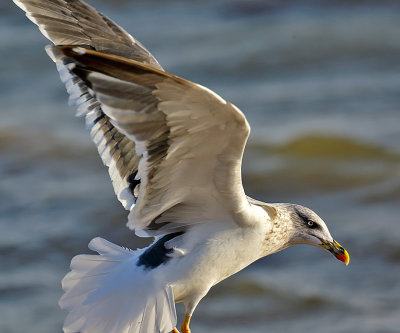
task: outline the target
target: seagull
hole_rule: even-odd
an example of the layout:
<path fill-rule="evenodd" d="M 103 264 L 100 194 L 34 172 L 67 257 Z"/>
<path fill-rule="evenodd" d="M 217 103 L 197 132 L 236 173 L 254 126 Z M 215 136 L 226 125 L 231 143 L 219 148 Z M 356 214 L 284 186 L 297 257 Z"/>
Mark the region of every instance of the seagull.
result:
<path fill-rule="evenodd" d="M 171 332 L 178 333 L 175 303 L 183 303 L 186 311 L 181 329 L 182 333 L 190 333 L 189 323 L 195 308 L 211 287 L 261 258 L 297 244 L 308 244 L 328 250 L 338 259 L 348 265 L 349 257 L 347 251 L 333 239 L 324 221 L 310 209 L 296 204 L 284 203 L 265 203 L 251 198 L 244 193 L 241 176 L 242 158 L 250 127 L 244 115 L 237 107 L 203 86 L 166 72 L 144 46 L 111 20 L 81 0 L 13 0 L 39 28 L 53 44 L 46 47 L 47 53 L 55 63 L 78 116 L 83 116 L 103 163 L 107 166 L 115 192 L 123 207 L 129 211 L 127 226 L 140 237 L 154 237 L 154 242 L 147 248 L 132 250 L 121 247 L 101 238 L 93 238 L 88 247 L 98 254 L 76 256 L 72 259 L 71 270 L 61 282 L 65 292 L 58 304 L 69 313 L 63 325 L 64 333 L 162 333 Z"/>

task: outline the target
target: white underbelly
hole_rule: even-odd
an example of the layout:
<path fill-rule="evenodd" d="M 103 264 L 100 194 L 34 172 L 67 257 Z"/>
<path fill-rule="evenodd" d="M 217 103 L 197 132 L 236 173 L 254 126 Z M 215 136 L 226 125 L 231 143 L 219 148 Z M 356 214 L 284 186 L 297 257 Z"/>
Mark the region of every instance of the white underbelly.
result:
<path fill-rule="evenodd" d="M 220 231 L 212 234 L 212 238 L 199 239 L 193 248 L 185 255 L 171 260 L 174 265 L 175 272 L 179 271 L 182 276 L 177 276 L 173 288 L 174 296 L 176 302 L 186 302 L 194 297 L 203 297 L 213 285 L 234 274 L 258 259 L 262 256 L 262 247 L 265 236 L 264 231 L 259 228 L 253 227 L 242 228 L 238 227 Z M 195 231 L 190 237 L 189 242 L 197 237 Z"/>

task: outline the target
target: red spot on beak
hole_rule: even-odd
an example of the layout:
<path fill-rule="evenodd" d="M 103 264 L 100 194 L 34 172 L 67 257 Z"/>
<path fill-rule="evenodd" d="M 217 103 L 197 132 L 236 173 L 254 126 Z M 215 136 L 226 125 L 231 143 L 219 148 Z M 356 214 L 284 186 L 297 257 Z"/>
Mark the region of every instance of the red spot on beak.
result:
<path fill-rule="evenodd" d="M 342 254 L 340 254 L 336 255 L 336 258 L 346 264 L 346 267 L 349 263 L 350 259 L 348 252 L 344 249 L 344 253 Z"/>

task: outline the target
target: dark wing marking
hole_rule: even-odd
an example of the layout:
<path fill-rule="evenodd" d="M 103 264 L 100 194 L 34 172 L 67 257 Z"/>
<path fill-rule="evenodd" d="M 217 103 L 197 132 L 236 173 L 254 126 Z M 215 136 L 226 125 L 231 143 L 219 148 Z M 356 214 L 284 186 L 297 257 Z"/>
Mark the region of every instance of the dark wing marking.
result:
<path fill-rule="evenodd" d="M 143 266 L 147 269 L 152 269 L 164 264 L 172 258 L 168 255 L 172 253 L 174 249 L 166 248 L 164 244 L 174 238 L 183 234 L 183 232 L 174 233 L 168 234 L 162 237 L 155 242 L 145 250 L 143 254 L 141 254 L 137 262 L 137 266 Z"/>
<path fill-rule="evenodd" d="M 55 49 L 52 50 L 48 48 L 48 53 L 56 63 L 59 71 L 61 79 L 65 84 L 70 95 L 70 104 L 77 108 L 77 114 L 85 116 L 87 128 L 89 129 L 90 135 L 98 150 L 100 156 L 103 162 L 108 168 L 109 174 L 113 184 L 114 190 L 119 200 L 126 209 L 130 210 L 136 201 L 135 193 L 139 192 L 137 188 L 140 184 L 140 180 L 136 177 L 140 158 L 136 155 L 135 148 L 135 143 L 115 128 L 110 119 L 103 111 L 100 104 L 92 92 L 79 77 L 69 72 L 67 68 L 72 63 L 69 59 Z"/>
<path fill-rule="evenodd" d="M 76 0 L 13 0 L 17 5 L 25 11 L 28 18 L 39 26 L 40 31 L 56 45 L 79 45 L 86 48 L 126 57 L 162 69 L 156 60 L 149 51 L 123 29 L 93 8 L 82 1 Z M 108 116 L 103 113 L 100 103 L 96 100 L 96 96 L 90 91 L 82 80 L 67 69 L 70 61 L 62 54 L 53 50 L 48 53 L 56 63 L 62 80 L 65 84 L 70 96 L 70 103 L 77 108 L 77 116 L 84 116 L 92 138 L 97 147 L 104 164 L 109 167 L 109 173 L 112 180 L 115 192 L 124 207 L 129 210 L 135 202 L 135 193 L 138 193 L 138 187 L 141 181 L 137 177 L 139 158 L 135 152 L 135 144 L 113 126 Z"/>
<path fill-rule="evenodd" d="M 162 69 L 156 60 L 146 48 L 123 29 L 111 20 L 84 2 L 79 0 L 13 0 L 19 7 L 25 11 L 28 18 L 38 26 L 43 35 L 53 42 L 56 45 L 77 45 L 103 52 L 118 55 L 148 64 L 159 69 Z"/>
<path fill-rule="evenodd" d="M 243 114 L 237 108 L 206 88 L 183 79 L 128 59 L 71 46 L 65 46 L 54 50 L 62 53 L 74 63 L 64 67 L 70 72 L 82 80 L 100 103 L 103 110 L 116 128 L 135 142 L 137 154 L 141 156 L 138 171 L 138 177 L 141 181 L 138 191 L 138 199 L 129 216 L 129 226 L 141 234 L 154 235 L 180 231 L 190 225 L 207 221 L 217 221 L 238 220 L 249 204 L 244 194 L 241 179 L 241 161 L 244 148 L 249 132 L 249 126 Z"/>

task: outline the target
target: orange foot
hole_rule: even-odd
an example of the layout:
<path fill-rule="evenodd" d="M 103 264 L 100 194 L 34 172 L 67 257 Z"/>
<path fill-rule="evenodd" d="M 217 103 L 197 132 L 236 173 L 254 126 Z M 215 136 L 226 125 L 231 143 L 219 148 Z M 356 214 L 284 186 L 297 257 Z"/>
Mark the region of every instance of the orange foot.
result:
<path fill-rule="evenodd" d="M 184 319 L 183 323 L 181 327 L 181 332 L 184 333 L 191 333 L 191 331 L 189 327 L 191 316 L 187 315 L 186 315 Z"/>
<path fill-rule="evenodd" d="M 179 332 L 175 327 L 171 333 L 179 333 Z"/>

